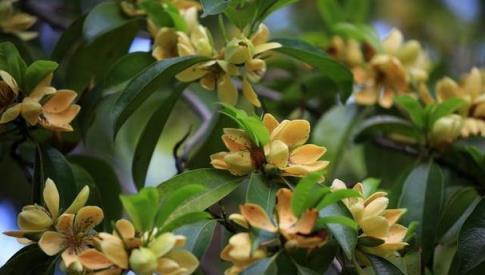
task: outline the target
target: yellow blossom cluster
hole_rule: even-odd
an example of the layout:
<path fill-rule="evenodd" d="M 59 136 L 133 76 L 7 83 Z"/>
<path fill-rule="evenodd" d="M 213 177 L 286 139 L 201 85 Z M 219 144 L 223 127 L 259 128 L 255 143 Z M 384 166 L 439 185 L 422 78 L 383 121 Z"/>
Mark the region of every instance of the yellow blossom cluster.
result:
<path fill-rule="evenodd" d="M 224 129 L 224 133 L 222 139 L 229 152 L 220 152 L 210 156 L 212 165 L 218 169 L 228 170 L 235 175 L 246 175 L 253 171 L 262 169 L 266 171 L 277 170 L 284 176 L 303 177 L 309 173 L 321 171 L 327 167 L 328 161 L 319 160 L 326 153 L 326 148 L 312 144 L 305 144 L 309 138 L 311 129 L 309 121 L 303 120 L 285 120 L 280 123 L 270 114 L 265 114 L 263 118 L 263 123 L 270 134 L 270 139 L 269 143 L 264 145 L 264 148 L 258 148 L 251 140 L 245 130 L 229 128 Z"/>
<path fill-rule="evenodd" d="M 38 33 L 33 31 L 26 31 L 33 26 L 37 19 L 37 18 L 26 13 L 21 12 L 14 8 L 14 4 L 17 0 L 0 0 L 0 31 L 5 33 L 12 34 L 18 37 L 23 40 L 29 40 L 33 39 L 37 37 Z"/>
<path fill-rule="evenodd" d="M 55 131 L 72 131 L 73 129 L 70 124 L 80 110 L 80 106 L 73 103 L 77 95 L 75 91 L 71 90 L 57 90 L 51 86 L 52 74 L 50 74 L 37 84 L 35 88 L 26 95 L 25 91 L 21 91 L 16 81 L 8 72 L 0 70 L 0 124 L 4 124 L 12 121 L 16 119 L 20 116 L 26 121 L 28 125 L 40 125 L 45 128 Z"/>
<path fill-rule="evenodd" d="M 382 244 L 373 247 L 361 246 L 360 248 L 367 253 L 374 254 L 382 257 L 386 257 L 396 255 L 398 251 L 408 245 L 404 240 L 407 232 L 407 228 L 397 223 L 400 218 L 406 211 L 405 209 L 387 209 L 389 202 L 386 192 L 376 192 L 364 197 L 364 187 L 360 182 L 354 185 L 353 190 L 357 191 L 360 195 L 359 197 L 347 198 L 342 200 L 350 211 L 355 221 L 358 223 L 361 233 L 359 237 L 370 237 L 382 240 Z M 331 187 L 333 191 L 339 190 L 347 188 L 345 183 L 339 180 L 334 180 Z"/>
<path fill-rule="evenodd" d="M 327 242 L 328 234 L 323 230 L 315 230 L 315 226 L 318 215 L 318 211 L 312 208 L 307 210 L 299 217 L 294 215 L 291 204 L 293 193 L 290 189 L 282 188 L 277 191 L 275 209 L 276 215 L 275 219 L 271 219 L 261 206 L 251 203 L 247 203 L 240 206 L 240 210 L 241 214 L 233 214 L 229 216 L 229 219 L 246 228 L 250 227 L 273 233 L 277 233 L 281 235 L 284 241 L 284 247 L 288 249 L 295 248 L 314 249 L 322 246 Z M 265 247 L 258 247 L 254 252 L 251 248 L 251 242 L 249 233 L 238 233 L 231 237 L 228 244 L 221 253 L 221 259 L 232 262 L 233 266 L 226 270 L 225 274 L 230 275 L 238 274 L 243 271 L 249 266 L 260 259 L 267 257 L 267 253 Z"/>

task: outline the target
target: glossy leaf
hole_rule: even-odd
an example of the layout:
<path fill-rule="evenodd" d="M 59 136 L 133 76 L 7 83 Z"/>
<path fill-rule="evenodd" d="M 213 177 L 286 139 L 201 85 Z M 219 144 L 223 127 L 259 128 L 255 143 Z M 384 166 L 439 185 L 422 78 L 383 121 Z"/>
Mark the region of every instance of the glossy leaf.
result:
<path fill-rule="evenodd" d="M 176 209 L 189 204 L 193 198 L 206 191 L 204 185 L 195 184 L 191 184 L 172 190 L 167 193 L 161 194 L 162 200 L 156 218 L 155 225 L 160 227 L 181 215 L 174 213 Z M 189 209 L 191 207 L 186 207 Z"/>
<path fill-rule="evenodd" d="M 348 217 L 344 216 L 324 216 L 326 217 L 322 217 L 318 218 L 317 222 L 317 226 L 321 227 L 324 225 L 333 224 L 337 224 L 346 226 L 356 231 L 357 231 L 358 227 L 358 224 L 352 219 Z"/>
<path fill-rule="evenodd" d="M 381 181 L 380 179 L 372 178 L 369 178 L 365 179 L 361 182 L 363 186 L 363 197 L 366 198 L 377 191 Z"/>
<path fill-rule="evenodd" d="M 418 224 L 416 230 L 416 239 L 417 245 L 423 250 L 423 260 L 427 261 L 431 255 L 436 240 L 437 226 L 440 215 L 439 215 L 443 197 L 443 178 L 441 170 L 430 161 L 427 163 L 422 163 L 417 165 L 410 173 L 405 180 L 399 202 L 399 208 L 406 208 L 407 212 L 402 218 L 401 223 L 406 225 L 415 220 Z"/>
<path fill-rule="evenodd" d="M 396 105 L 403 109 L 410 118 L 415 125 L 421 129 L 424 129 L 425 125 L 425 113 L 423 108 L 420 104 L 418 100 L 410 96 L 398 96 L 394 98 L 394 103 L 395 101 Z"/>
<path fill-rule="evenodd" d="M 352 92 L 353 82 L 353 77 L 351 72 L 343 65 L 339 63 L 332 58 L 328 56 L 325 52 L 306 43 L 298 40 L 288 39 L 276 39 L 272 41 L 280 43 L 282 47 L 273 50 L 279 52 L 297 59 L 319 69 L 321 73 L 327 76 L 335 82 L 339 88 L 342 101 L 346 101 Z"/>
<path fill-rule="evenodd" d="M 322 176 L 318 173 L 311 173 L 300 180 L 294 189 L 291 204 L 294 215 L 298 217 L 307 209 L 313 206 L 313 201 L 309 199 L 311 199 L 311 195 L 314 191 L 314 187 L 318 184 L 318 182 Z"/>
<path fill-rule="evenodd" d="M 377 275 L 404 275 L 404 273 L 397 267 L 386 259 L 376 256 L 372 255 L 368 255 L 368 258 L 376 274 Z"/>
<path fill-rule="evenodd" d="M 201 3 L 203 8 L 203 12 L 202 17 L 204 17 L 210 15 L 216 15 L 224 12 L 226 8 L 227 8 L 230 1 L 222 0 L 201 0 Z"/>
<path fill-rule="evenodd" d="M 120 128 L 145 100 L 156 90 L 172 81 L 174 76 L 183 70 L 195 64 L 206 60 L 206 57 L 190 56 L 162 60 L 151 65 L 140 73 L 132 80 L 130 82 L 117 100 L 112 111 L 112 116 L 115 122 L 114 134 L 116 135 Z"/>
<path fill-rule="evenodd" d="M 209 213 L 205 212 L 190 212 L 192 213 L 187 213 L 179 216 L 170 221 L 165 224 L 160 228 L 160 232 L 170 232 L 180 227 L 185 225 L 197 223 L 197 222 L 210 220 L 212 217 Z"/>
<path fill-rule="evenodd" d="M 327 227 L 342 249 L 346 257 L 350 260 L 353 258 L 355 248 L 357 244 L 357 232 L 349 227 L 341 224 L 329 223 Z M 345 206 L 341 203 L 336 203 L 325 208 L 319 211 L 319 216 L 323 218 L 330 216 L 343 216 L 352 219 L 352 217 L 350 213 Z"/>
<path fill-rule="evenodd" d="M 200 260 L 206 252 L 208 248 L 212 241 L 217 222 L 214 220 L 208 220 L 184 226 L 175 230 L 175 234 L 180 234 L 185 236 L 189 236 L 186 243 L 184 247 L 188 250 L 192 252 Z"/>
<path fill-rule="evenodd" d="M 316 207 L 316 209 L 320 210 L 323 209 L 328 206 L 336 203 L 342 200 L 342 199 L 354 197 L 361 197 L 360 193 L 352 189 L 340 189 L 342 190 L 337 190 L 329 193 L 325 195 L 321 201 L 320 201 Z"/>
<path fill-rule="evenodd" d="M 52 73 L 57 69 L 58 65 L 56 62 L 44 60 L 37 60 L 28 66 L 25 72 L 25 78 L 24 89 L 29 93 L 35 88 L 40 81 L 41 81 L 51 73 Z"/>
<path fill-rule="evenodd" d="M 367 119 L 361 124 L 357 130 L 356 142 L 360 142 L 370 137 L 374 136 L 378 134 L 391 134 L 389 133 L 400 134 L 417 139 L 420 138 L 421 133 L 408 121 L 394 116 L 384 115 L 377 115 L 371 117 Z"/>
<path fill-rule="evenodd" d="M 32 244 L 22 248 L 9 259 L 0 269 L 0 274 L 11 275 L 17 274 L 20 275 L 38 274 L 41 275 L 53 275 L 54 273 L 55 260 L 57 260 L 57 257 L 51 257 L 47 255 L 41 250 L 37 244 Z"/>
<path fill-rule="evenodd" d="M 19 86 L 23 85 L 24 74 L 27 67 L 25 63 L 17 49 L 13 43 L 9 42 L 2 42 L 0 45 L 0 70 L 3 70 L 9 73 L 16 81 Z"/>
<path fill-rule="evenodd" d="M 137 231 L 143 232 L 151 230 L 153 227 L 155 218 L 157 214 L 159 203 L 159 193 L 156 188 L 150 187 L 140 190 L 137 194 L 131 195 L 120 195 L 120 199 L 127 214 L 135 227 Z"/>
<path fill-rule="evenodd" d="M 277 274 L 278 270 L 276 263 L 276 259 L 278 255 L 279 254 L 275 254 L 274 256 L 267 258 L 265 258 L 254 263 L 241 273 L 243 275 L 268 275 Z"/>
<path fill-rule="evenodd" d="M 238 109 L 230 105 L 222 104 L 223 108 L 221 112 L 229 117 L 235 121 L 248 134 L 253 142 L 258 146 L 263 146 L 270 142 L 270 136 L 269 132 L 262 122 L 262 120 L 255 116 L 249 115 L 243 110 Z"/>
<path fill-rule="evenodd" d="M 172 111 L 177 101 L 188 84 L 187 83 L 183 83 L 172 90 L 166 91 L 171 93 L 170 95 L 162 100 L 159 105 L 150 118 L 142 132 L 137 144 L 136 147 L 132 162 L 132 172 L 134 181 L 137 188 L 139 189 L 144 186 L 150 162 L 156 146 Z"/>
<path fill-rule="evenodd" d="M 256 173 L 251 173 L 247 178 L 243 184 L 245 185 L 245 203 L 253 203 L 257 204 L 263 208 L 269 216 L 273 213 L 274 208 L 277 189 L 278 189 L 275 183 L 269 183 L 265 181 L 263 175 Z"/>
<path fill-rule="evenodd" d="M 440 118 L 453 113 L 467 105 L 467 103 L 465 100 L 458 98 L 451 98 L 441 103 L 437 104 L 435 108 L 431 109 L 431 113 L 429 115 L 429 122 L 430 127 Z"/>

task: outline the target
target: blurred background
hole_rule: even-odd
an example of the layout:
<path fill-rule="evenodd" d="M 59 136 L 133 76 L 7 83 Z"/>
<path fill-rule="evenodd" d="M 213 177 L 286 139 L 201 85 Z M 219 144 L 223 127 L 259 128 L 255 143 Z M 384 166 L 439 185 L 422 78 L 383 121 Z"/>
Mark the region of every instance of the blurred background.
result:
<path fill-rule="evenodd" d="M 434 65 L 432 77 L 437 78 L 447 75 L 457 78 L 474 66 L 485 66 L 485 0 L 370 0 L 370 6 L 363 21 L 374 28 L 380 38 L 385 37 L 392 28 L 398 28 L 404 33 L 405 39 L 418 39 L 429 54 Z M 110 104 L 109 99 L 100 102 L 99 110 L 84 143 L 75 148 L 75 152 L 92 153 L 103 157 L 114 165 L 124 186 L 124 192 L 132 192 L 130 168 L 133 149 L 140 132 L 140 122 L 146 121 L 147 115 L 157 101 L 155 97 L 130 121 L 114 144 L 106 127 L 106 113 Z M 17 41 L 27 62 L 37 59 L 47 58 L 53 49 L 60 34 L 76 19 L 101 1 L 97 0 L 32 0 L 18 2 L 18 7 L 39 18 L 35 28 L 39 33 L 39 38 L 29 43 Z M 150 167 L 147 185 L 156 185 L 172 176 L 176 173 L 172 147 L 189 131 L 204 126 L 203 122 L 209 119 L 215 107 L 215 94 L 193 90 L 190 95 L 196 96 L 205 104 L 195 114 L 184 101 L 180 101 L 167 126 L 171 130 L 162 134 Z M 315 0 L 301 0 L 295 4 L 278 11 L 268 18 L 266 22 L 274 37 L 319 37 L 318 41 L 325 41 L 330 38 L 329 30 L 316 7 Z M 24 178 L 21 169 L 8 156 L 8 148 L 1 147 L 0 172 L 2 176 L 0 191 L 0 232 L 16 229 L 16 215 L 22 206 L 29 203 L 31 198 L 30 184 Z M 15 239 L 0 235 L 0 243 L 2 247 L 0 254 L 0 266 L 21 246 Z M 130 46 L 130 52 L 141 51 L 150 51 L 150 40 L 146 34 L 141 33 Z M 201 21 L 209 26 L 215 23 L 213 18 L 206 18 Z M 11 38 L 0 36 L 0 41 Z"/>

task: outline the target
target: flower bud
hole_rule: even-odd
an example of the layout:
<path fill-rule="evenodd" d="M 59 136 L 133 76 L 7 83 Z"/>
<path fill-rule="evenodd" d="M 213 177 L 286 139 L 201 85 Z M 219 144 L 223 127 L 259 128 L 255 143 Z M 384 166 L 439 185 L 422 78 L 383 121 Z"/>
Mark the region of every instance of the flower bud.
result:
<path fill-rule="evenodd" d="M 129 261 L 131 267 L 136 274 L 151 274 L 156 270 L 157 266 L 157 258 L 153 252 L 149 249 L 144 247 L 140 247 L 140 248 L 133 250 L 130 256 Z"/>
<path fill-rule="evenodd" d="M 0 111 L 6 108 L 7 107 L 12 103 L 16 96 L 15 92 L 3 81 L 0 81 Z"/>
<path fill-rule="evenodd" d="M 18 216 L 17 221 L 19 228 L 23 231 L 45 231 L 51 226 L 53 222 L 47 211 L 43 207 L 36 205 L 32 205 L 30 206 L 25 206 L 21 212 Z"/>
<path fill-rule="evenodd" d="M 207 29 L 204 27 L 199 25 L 199 26 L 195 28 L 191 35 L 191 41 L 198 54 L 204 56 L 212 56 L 213 50 L 213 49 Z"/>
<path fill-rule="evenodd" d="M 242 38 L 235 38 L 230 41 L 227 45 L 224 51 L 225 60 L 230 63 L 235 64 L 240 64 L 244 63 L 249 60 L 250 60 L 253 55 L 254 47 L 251 41 L 244 37 Z"/>
<path fill-rule="evenodd" d="M 417 59 L 422 51 L 421 46 L 419 42 L 415 40 L 412 40 L 407 42 L 398 50 L 397 55 L 397 56 L 403 64 L 413 64 Z"/>
<path fill-rule="evenodd" d="M 431 142 L 435 145 L 441 145 L 453 142 L 460 134 L 462 128 L 464 123 L 462 117 L 456 114 L 452 114 L 443 117 L 437 120 L 432 127 L 430 138 Z"/>
<path fill-rule="evenodd" d="M 241 151 L 239 152 L 232 152 L 227 154 L 224 158 L 224 160 L 227 164 L 231 172 L 236 175 L 244 175 L 248 174 L 253 170 L 253 166 L 251 158 L 250 153 L 246 151 Z"/>

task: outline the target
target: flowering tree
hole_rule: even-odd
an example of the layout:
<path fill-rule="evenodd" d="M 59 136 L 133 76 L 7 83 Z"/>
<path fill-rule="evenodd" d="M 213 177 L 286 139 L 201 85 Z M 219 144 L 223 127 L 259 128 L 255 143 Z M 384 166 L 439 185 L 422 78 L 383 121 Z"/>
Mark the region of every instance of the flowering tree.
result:
<path fill-rule="evenodd" d="M 481 199 L 485 182 L 485 73 L 474 67 L 459 80 L 443 76 L 431 78 L 433 62 L 417 40 L 406 40 L 397 28 L 381 41 L 371 27 L 363 22 L 369 1 L 313 1 L 313 5 L 320 10 L 325 27 L 319 33 L 298 38 L 272 38 L 264 19 L 296 0 L 136 0 L 102 1 L 65 27 L 30 6 L 10 0 L 0 0 L 0 130 L 2 154 L 6 160 L 1 168 L 29 183 L 32 203 L 24 206 L 18 215 L 18 230 L 3 232 L 26 245 L 0 269 L 0 274 L 125 274 L 131 271 L 140 274 L 480 274 L 485 270 L 485 202 Z M 149 184 L 152 171 L 172 169 L 154 164 L 159 140 L 178 139 L 170 146 L 177 174 L 158 184 Z M 33 28 L 38 16 L 62 33 L 49 57 L 35 52 L 30 43 L 39 35 Z M 128 52 L 131 43 L 140 37 L 150 37 L 150 52 Z M 189 130 L 181 137 L 170 136 L 181 126 Z M 121 159 L 128 159 L 128 168 Z"/>

